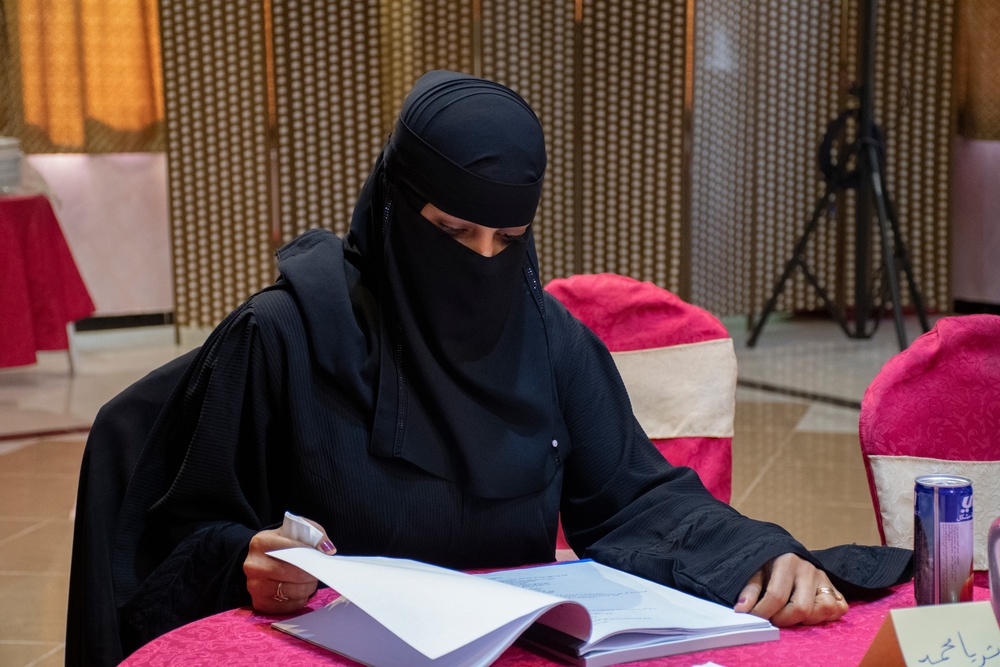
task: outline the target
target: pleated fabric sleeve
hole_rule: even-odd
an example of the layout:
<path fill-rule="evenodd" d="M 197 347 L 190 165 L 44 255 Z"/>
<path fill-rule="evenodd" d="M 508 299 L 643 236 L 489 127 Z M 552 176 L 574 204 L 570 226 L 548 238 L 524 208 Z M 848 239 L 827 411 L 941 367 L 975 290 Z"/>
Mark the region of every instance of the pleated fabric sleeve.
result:
<path fill-rule="evenodd" d="M 123 646 L 126 654 L 164 632 L 195 619 L 250 602 L 242 567 L 252 535 L 276 523 L 268 481 L 271 470 L 267 445 L 272 420 L 270 396 L 283 385 L 263 354 L 252 306 L 248 303 L 233 313 L 202 348 L 180 389 L 165 407 L 144 448 L 123 503 L 113 562 Z"/>
<path fill-rule="evenodd" d="M 66 666 L 118 664 L 122 657 L 112 578 L 111 552 L 122 500 L 143 445 L 163 406 L 180 381 L 195 355 L 192 351 L 153 371 L 103 406 L 96 417 L 90 432 L 83 458 L 77 496 L 68 602 L 65 654 Z"/>

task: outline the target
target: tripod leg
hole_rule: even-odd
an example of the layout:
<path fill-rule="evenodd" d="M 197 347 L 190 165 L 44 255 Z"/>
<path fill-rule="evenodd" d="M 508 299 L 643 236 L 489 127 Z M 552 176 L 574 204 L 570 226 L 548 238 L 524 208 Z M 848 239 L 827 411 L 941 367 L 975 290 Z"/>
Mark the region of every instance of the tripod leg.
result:
<path fill-rule="evenodd" d="M 876 147 L 869 143 L 865 148 L 866 158 L 869 162 L 869 168 L 872 190 L 872 197 L 875 203 L 879 226 L 885 272 L 893 304 L 893 311 L 900 350 L 904 350 L 907 346 L 907 342 L 903 317 L 901 299 L 890 228 L 880 161 L 878 159 Z"/>
<path fill-rule="evenodd" d="M 824 304 L 828 312 L 831 316 L 838 324 L 848 337 L 856 337 L 850 329 L 844 314 L 838 306 L 833 301 L 830 296 L 820 283 L 818 279 L 810 270 L 804 260 L 799 261 L 807 280 L 812 286 Z"/>
<path fill-rule="evenodd" d="M 826 192 L 818 201 L 812 216 L 806 225 L 803 233 L 795 244 L 792 256 L 786 264 L 783 274 L 776 283 L 772 293 L 762 312 L 760 317 L 747 342 L 748 347 L 754 347 L 767 319 L 774 309 L 779 297 L 797 265 L 804 264 L 804 251 L 810 237 L 818 225 L 819 220 L 832 193 L 828 188 Z"/>
<path fill-rule="evenodd" d="M 900 230 L 894 203 L 887 193 L 885 199 L 889 219 L 893 232 L 896 248 L 896 255 L 899 259 L 908 282 L 910 296 L 917 313 L 923 332 L 929 331 L 930 327 L 923 301 L 915 280 L 911 263 Z"/>

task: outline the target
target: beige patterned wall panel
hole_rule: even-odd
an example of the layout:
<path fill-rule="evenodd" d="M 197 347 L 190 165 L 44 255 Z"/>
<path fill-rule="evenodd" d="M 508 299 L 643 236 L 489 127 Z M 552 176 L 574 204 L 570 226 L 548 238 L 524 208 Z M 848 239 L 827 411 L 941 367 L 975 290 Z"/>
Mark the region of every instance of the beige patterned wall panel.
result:
<path fill-rule="evenodd" d="M 915 276 L 927 308 L 943 312 L 951 309 L 949 194 L 950 145 L 955 125 L 953 106 L 954 94 L 955 0 L 940 0 L 936 2 L 893 3 L 885 1 L 879 4 L 878 33 L 876 52 L 875 115 L 885 132 L 887 159 L 887 183 L 896 206 L 901 231 L 914 267 Z M 903 303 L 910 306 L 910 300 L 904 293 Z"/>
<path fill-rule="evenodd" d="M 857 79 L 859 3 L 787 2 L 732 3 L 721 0 L 703 0 L 696 4 L 692 189 L 692 300 L 721 315 L 761 311 L 826 187 L 817 167 L 817 152 L 828 125 L 842 108 L 858 106 L 847 85 Z M 947 148 L 951 131 L 953 2 L 932 3 L 880 3 L 876 52 L 875 115 L 887 138 L 887 184 L 897 207 L 900 224 L 926 304 L 933 309 L 948 309 Z M 844 309 L 854 304 L 854 236 L 855 195 L 849 190 L 838 198 L 836 209 L 821 210 L 821 224 L 807 246 L 806 259 L 821 284 Z M 814 289 L 797 270 L 778 302 L 777 311 L 814 310 L 822 307 Z M 876 244 L 872 270 L 879 265 Z"/>
<path fill-rule="evenodd" d="M 388 133 L 382 122 L 380 99 L 379 6 L 377 2 L 335 3 L 316 1 L 273 3 L 273 50 L 277 145 L 276 179 L 281 243 L 311 228 L 324 227 L 342 234 L 347 230 L 358 193 Z"/>
<path fill-rule="evenodd" d="M 839 101 L 830 80 L 836 80 L 839 17 L 833 4 L 768 2 L 755 4 L 750 12 L 744 3 L 698 2 L 695 19 L 694 148 L 692 162 L 692 299 L 720 314 L 745 313 L 762 293 L 769 294 L 824 189 L 817 167 L 816 150 L 829 120 L 836 115 Z M 832 225 L 824 225 L 809 247 L 809 265 L 824 279 L 829 279 L 836 252 Z M 800 275 L 785 288 L 786 299 L 813 299 Z"/>
<path fill-rule="evenodd" d="M 754 104 L 755 71 L 753 57 L 757 36 L 752 20 L 738 4 L 721 1 L 703 0 L 695 9 L 693 129 L 691 230 L 692 301 L 718 312 L 736 313 L 748 302 L 753 278 L 753 247 L 751 230 L 755 200 L 751 175 L 754 168 L 754 127 L 757 110 Z"/>
<path fill-rule="evenodd" d="M 214 325 L 250 294 L 273 280 L 274 274 L 270 243 L 271 211 L 266 127 L 266 66 L 264 16 L 258 3 L 188 0 L 164 0 L 159 4 L 163 54 L 165 110 L 167 120 L 169 200 L 175 287 L 175 319 L 178 326 L 208 327 Z"/>
<path fill-rule="evenodd" d="M 417 78 L 430 69 L 444 69 L 473 73 L 475 64 L 474 41 L 474 0 L 381 0 L 381 49 L 383 126 L 390 131 L 403 100 Z"/>
<path fill-rule="evenodd" d="M 372 0 L 362 3 L 339 3 L 334 11 L 326 0 L 315 0 L 292 3 L 274 3 L 273 15 L 277 143 L 276 179 L 279 193 L 279 217 L 282 243 L 309 228 L 322 226 L 339 233 L 346 233 L 359 190 L 391 130 L 403 98 L 419 75 L 436 68 L 471 71 L 473 62 L 472 3 L 468 2 Z"/>
<path fill-rule="evenodd" d="M 684 214 L 683 171 L 685 61 L 687 6 L 686 0 L 636 1 L 597 0 L 583 3 L 583 34 L 582 67 L 584 105 L 581 131 L 582 149 L 582 189 L 578 194 L 583 204 L 583 257 L 579 267 L 585 272 L 611 271 L 647 280 L 683 294 L 681 285 L 687 273 L 688 256 Z"/>
<path fill-rule="evenodd" d="M 816 149 L 828 123 L 848 100 L 840 73 L 856 66 L 857 3 L 801 2 L 730 3 L 719 0 L 653 2 L 598 0 L 505 3 L 498 0 L 373 0 L 332 9 L 327 2 L 278 3 L 273 12 L 276 169 L 270 172 L 266 111 L 267 65 L 262 4 L 166 1 L 162 4 L 166 104 L 170 135 L 171 216 L 174 232 L 178 323 L 208 324 L 273 277 L 272 245 L 316 225 L 344 232 L 359 186 L 389 131 L 403 96 L 420 74 L 433 67 L 477 72 L 513 86 L 535 106 L 546 129 L 551 167 L 539 211 L 538 238 L 545 279 L 577 272 L 614 271 L 657 282 L 722 315 L 759 311 L 824 187 L 816 168 Z M 947 149 L 951 123 L 953 0 L 936 3 L 884 3 L 880 6 L 876 114 L 888 137 L 888 181 L 928 307 L 948 308 Z M 845 196 L 836 219 L 824 223 L 808 250 L 813 269 L 847 307 L 853 296 L 853 196 Z M 688 175 L 684 152 L 688 6 L 694 6 L 693 156 Z M 815 309 L 819 301 L 798 275 L 779 304 L 779 310 Z M 272 230 L 270 188 L 276 192 L 278 223 Z"/>
<path fill-rule="evenodd" d="M 831 119 L 837 115 L 840 101 L 836 88 L 840 36 L 839 6 L 830 2 L 760 3 L 753 19 L 757 41 L 753 52 L 756 108 L 753 154 L 752 187 L 754 195 L 754 215 L 749 221 L 750 250 L 757 263 L 749 285 L 757 297 L 770 295 L 775 279 L 781 272 L 825 188 L 819 176 L 817 161 L 817 148 Z M 818 228 L 807 249 L 807 262 L 819 281 L 831 293 L 837 290 L 836 224 L 824 224 Z M 785 290 L 785 300 L 818 308 L 819 302 L 810 286 L 799 272 Z"/>
<path fill-rule="evenodd" d="M 885 139 L 887 201 L 894 204 L 902 237 L 925 308 L 943 313 L 951 309 L 950 242 L 948 213 L 950 148 L 954 125 L 955 84 L 954 79 L 955 1 L 943 1 L 932 3 L 877 3 L 873 93 L 875 119 Z M 850 3 L 842 19 L 846 41 L 840 56 L 848 73 L 857 79 L 861 12 L 866 5 Z M 848 229 L 843 276 L 847 287 L 845 305 L 855 304 L 854 238 L 855 192 L 845 197 L 843 213 Z M 867 269 L 874 279 L 868 291 L 877 301 L 885 287 L 877 219 L 873 218 L 870 243 L 873 251 Z M 903 307 L 913 306 L 906 279 L 899 277 Z M 847 98 L 848 105 L 857 106 L 854 98 Z"/>

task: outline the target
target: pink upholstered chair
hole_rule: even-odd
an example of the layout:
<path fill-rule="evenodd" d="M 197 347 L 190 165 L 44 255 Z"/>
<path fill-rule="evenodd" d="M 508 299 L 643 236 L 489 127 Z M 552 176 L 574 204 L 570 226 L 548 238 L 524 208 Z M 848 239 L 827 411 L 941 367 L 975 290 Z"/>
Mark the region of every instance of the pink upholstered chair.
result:
<path fill-rule="evenodd" d="M 956 474 L 972 478 L 974 494 L 975 570 L 986 570 L 986 535 L 991 522 L 1000 515 L 1000 315 L 966 315 L 940 318 L 931 330 L 916 339 L 908 348 L 891 358 L 881 369 L 863 396 L 859 425 L 860 443 L 882 543 L 911 549 L 913 545 L 913 493 L 915 476 L 937 473 Z"/>
<path fill-rule="evenodd" d="M 635 414 L 646 433 L 669 462 L 695 469 L 710 493 L 728 504 L 731 494 L 732 444 L 737 366 L 733 343 L 726 329 L 714 315 L 649 282 L 643 282 L 621 275 L 604 273 L 578 275 L 550 281 L 545 288 L 596 334 L 610 350 L 626 385 Z M 560 549 L 566 548 L 560 534 Z"/>

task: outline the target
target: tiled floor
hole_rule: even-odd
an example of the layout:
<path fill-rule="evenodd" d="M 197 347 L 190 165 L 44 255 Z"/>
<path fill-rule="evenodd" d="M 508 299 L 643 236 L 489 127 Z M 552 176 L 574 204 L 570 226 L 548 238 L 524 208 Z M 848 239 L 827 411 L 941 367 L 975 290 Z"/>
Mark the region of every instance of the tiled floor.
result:
<path fill-rule="evenodd" d="M 35 366 L 0 370 L 0 601 L 0 666 L 61 665 L 75 489 L 86 428 L 99 407 L 128 383 L 199 342 L 199 332 L 186 333 L 182 345 L 176 345 L 172 328 L 77 334 L 75 375 L 70 376 L 67 354 L 43 353 Z M 736 342 L 742 387 L 738 390 L 732 505 L 748 515 L 783 525 L 812 549 L 848 542 L 877 543 L 878 537 L 858 446 L 856 405 L 883 362 L 899 350 L 892 321 L 884 322 L 872 340 L 849 340 L 834 323 L 820 319 L 795 320 L 776 316 L 769 321 L 754 349 L 746 348 L 744 320 L 726 321 Z M 910 322 L 909 341 L 920 332 Z M 26 437 L 32 433 L 47 433 L 40 437 Z"/>

